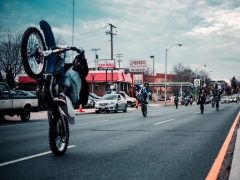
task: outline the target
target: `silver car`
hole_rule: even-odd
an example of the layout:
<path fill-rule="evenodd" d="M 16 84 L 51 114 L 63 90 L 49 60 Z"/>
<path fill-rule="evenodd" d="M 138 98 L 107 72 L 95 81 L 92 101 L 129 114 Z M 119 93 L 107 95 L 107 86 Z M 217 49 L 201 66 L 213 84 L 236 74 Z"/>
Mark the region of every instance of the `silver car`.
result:
<path fill-rule="evenodd" d="M 105 94 L 100 100 L 95 103 L 95 111 L 97 114 L 101 112 L 106 111 L 108 114 L 110 111 L 114 111 L 112 112 L 117 113 L 119 111 L 127 112 L 127 102 L 123 96 L 119 94 Z"/>

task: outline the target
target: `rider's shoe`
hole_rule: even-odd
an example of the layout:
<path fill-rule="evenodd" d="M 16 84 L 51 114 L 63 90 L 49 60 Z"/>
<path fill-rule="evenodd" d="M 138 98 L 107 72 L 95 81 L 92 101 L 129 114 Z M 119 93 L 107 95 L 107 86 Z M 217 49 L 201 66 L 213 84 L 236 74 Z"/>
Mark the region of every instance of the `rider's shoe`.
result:
<path fill-rule="evenodd" d="M 53 98 L 53 101 L 62 105 L 65 105 L 66 103 L 66 98 L 61 94 L 57 97 Z"/>

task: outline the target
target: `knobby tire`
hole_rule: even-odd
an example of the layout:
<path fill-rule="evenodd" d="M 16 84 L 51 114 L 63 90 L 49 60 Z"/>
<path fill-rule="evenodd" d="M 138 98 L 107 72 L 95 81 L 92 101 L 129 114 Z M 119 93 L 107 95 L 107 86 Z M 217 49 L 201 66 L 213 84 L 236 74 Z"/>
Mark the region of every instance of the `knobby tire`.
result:
<path fill-rule="evenodd" d="M 38 58 L 41 56 L 35 56 L 30 58 L 28 55 L 29 55 L 30 51 L 33 52 L 33 50 L 37 45 L 41 47 L 40 49 L 42 50 L 46 50 L 46 49 L 43 37 L 42 35 L 38 29 L 34 27 L 29 27 L 24 33 L 22 37 L 21 47 L 21 51 L 22 61 L 24 68 L 29 77 L 33 79 L 37 79 L 42 77 L 43 76 L 43 72 L 45 68 L 45 62 L 44 57 Z M 35 68 L 40 72 L 34 72 L 32 68 L 33 68 L 33 63 L 35 63 L 36 67 Z M 34 39 L 35 36 L 38 41 L 36 44 L 33 43 Z M 29 59 L 31 59 L 32 65 L 29 64 Z M 32 43 L 31 41 L 32 39 Z"/>
<path fill-rule="evenodd" d="M 147 105 L 146 104 L 142 104 L 141 107 L 143 116 L 146 117 L 147 115 Z"/>
<path fill-rule="evenodd" d="M 61 119 L 59 118 L 54 117 L 52 118 L 51 118 L 49 126 L 49 142 L 50 148 L 53 154 L 57 156 L 61 156 L 61 155 L 65 154 L 66 151 L 68 146 L 69 140 L 69 125 L 67 120 L 65 117 L 64 119 L 66 126 L 66 132 L 65 132 L 63 123 Z"/>

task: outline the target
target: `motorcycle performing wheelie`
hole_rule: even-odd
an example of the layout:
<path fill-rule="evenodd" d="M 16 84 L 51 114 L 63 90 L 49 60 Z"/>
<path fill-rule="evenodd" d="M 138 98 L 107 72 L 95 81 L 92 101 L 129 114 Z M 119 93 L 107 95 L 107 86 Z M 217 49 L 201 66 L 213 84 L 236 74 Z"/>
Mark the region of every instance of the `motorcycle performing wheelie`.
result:
<path fill-rule="evenodd" d="M 33 27 L 29 27 L 24 33 L 22 38 L 21 47 L 22 62 L 26 72 L 31 79 L 36 79 L 38 85 L 42 87 L 40 94 L 41 94 L 42 101 L 41 103 L 45 105 L 47 109 L 48 120 L 49 124 L 49 133 L 48 135 L 50 148 L 53 154 L 57 156 L 65 154 L 68 146 L 69 140 L 69 124 L 74 125 L 76 120 L 74 119 L 75 113 L 70 99 L 66 97 L 67 104 L 63 106 L 53 101 L 53 98 L 57 96 L 62 90 L 61 87 L 61 83 L 63 82 L 64 72 L 64 67 L 66 55 L 66 51 L 70 50 L 75 51 L 80 54 L 84 51 L 75 47 L 61 46 L 56 46 L 55 41 L 51 28 L 47 22 L 42 20 L 39 24 L 42 31 L 44 35 L 44 40 L 41 32 L 37 28 Z"/>
<path fill-rule="evenodd" d="M 219 110 L 219 106 L 220 96 L 222 94 L 222 90 L 220 89 L 218 89 L 218 85 L 216 84 L 214 84 L 214 88 L 211 92 L 212 96 L 213 94 L 213 99 L 214 103 L 212 107 L 214 107 L 214 104 L 216 104 L 216 110 L 218 111 Z"/>

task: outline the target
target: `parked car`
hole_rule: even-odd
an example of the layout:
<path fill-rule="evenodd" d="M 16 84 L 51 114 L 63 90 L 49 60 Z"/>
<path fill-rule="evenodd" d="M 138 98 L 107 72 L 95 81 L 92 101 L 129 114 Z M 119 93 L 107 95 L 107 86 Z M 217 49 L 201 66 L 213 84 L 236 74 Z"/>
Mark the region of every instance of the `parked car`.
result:
<path fill-rule="evenodd" d="M 94 100 L 93 100 L 89 98 L 88 101 L 88 103 L 83 107 L 86 108 L 94 108 L 95 107 L 95 103 Z"/>
<path fill-rule="evenodd" d="M 122 95 L 118 94 L 105 94 L 100 100 L 96 102 L 95 107 L 95 111 L 97 114 L 103 111 L 106 111 L 108 114 L 110 111 L 114 111 L 114 113 L 117 113 L 119 111 L 127 112 L 127 102 L 125 98 Z"/>
<path fill-rule="evenodd" d="M 224 103 L 229 103 L 230 101 L 228 96 L 222 96 L 221 100 L 221 104 Z"/>
<path fill-rule="evenodd" d="M 207 104 L 211 103 L 211 99 L 208 97 L 207 99 L 206 97 L 205 104 Z"/>
<path fill-rule="evenodd" d="M 19 95 L 28 96 L 36 96 L 36 92 L 34 95 L 32 92 L 23 90 L 12 90 L 15 92 Z"/>
<path fill-rule="evenodd" d="M 165 96 L 161 96 L 160 98 L 158 95 L 157 100 L 160 101 L 165 101 Z M 171 100 L 170 97 L 166 97 L 166 101 Z"/>
<path fill-rule="evenodd" d="M 118 93 L 120 94 L 126 99 L 128 107 L 134 107 L 136 104 L 136 100 L 137 102 L 136 98 L 130 97 L 123 91 L 119 91 Z"/>
<path fill-rule="evenodd" d="M 158 97 L 157 100 L 160 101 L 165 101 L 165 96 L 160 96 L 162 97 Z"/>
<path fill-rule="evenodd" d="M 89 96 L 94 99 L 101 99 L 101 97 L 96 95 L 95 93 L 89 93 Z"/>
<path fill-rule="evenodd" d="M 16 115 L 20 116 L 22 121 L 29 121 L 31 113 L 31 111 L 36 110 L 37 112 L 38 108 L 38 101 L 36 97 L 34 96 L 21 95 L 18 93 L 14 91 L 10 90 L 10 89 L 7 83 L 3 82 L 0 82 L 0 119 L 3 119 L 5 115 L 13 116 Z"/>
<path fill-rule="evenodd" d="M 229 98 L 229 102 L 232 103 L 233 102 L 237 103 L 237 96 L 230 96 Z"/>

